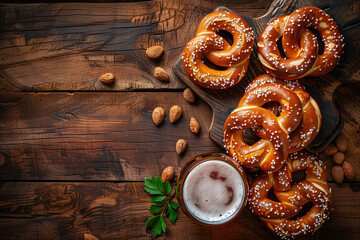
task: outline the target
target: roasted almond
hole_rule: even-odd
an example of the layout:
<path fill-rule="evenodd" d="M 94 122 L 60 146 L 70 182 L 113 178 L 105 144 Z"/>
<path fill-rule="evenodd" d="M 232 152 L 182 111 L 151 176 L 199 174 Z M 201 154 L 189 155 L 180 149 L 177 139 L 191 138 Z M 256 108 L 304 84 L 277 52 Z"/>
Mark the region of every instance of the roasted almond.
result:
<path fill-rule="evenodd" d="M 190 126 L 191 132 L 195 133 L 193 134 L 198 134 L 200 131 L 200 125 L 196 119 L 192 117 L 190 121 Z"/>
<path fill-rule="evenodd" d="M 330 144 L 323 150 L 323 152 L 324 154 L 330 156 L 334 155 L 338 150 L 335 146 L 336 145 Z"/>
<path fill-rule="evenodd" d="M 190 88 L 186 88 L 183 93 L 183 95 L 186 101 L 188 101 L 190 103 L 194 103 L 196 99 L 195 95 L 191 89 Z"/>
<path fill-rule="evenodd" d="M 338 152 L 334 154 L 333 157 L 333 162 L 338 165 L 341 165 L 345 159 L 345 154 L 342 152 Z"/>
<path fill-rule="evenodd" d="M 164 182 L 171 181 L 173 179 L 174 175 L 175 172 L 173 167 L 169 166 L 163 170 L 162 175 L 161 177 L 163 182 L 166 183 Z"/>
<path fill-rule="evenodd" d="M 160 67 L 156 67 L 154 70 L 154 76 L 159 80 L 165 82 L 169 82 L 169 76 L 166 70 Z"/>
<path fill-rule="evenodd" d="M 188 144 L 186 140 L 182 139 L 179 139 L 176 144 L 176 150 L 177 154 L 181 155 L 182 154 L 184 153 L 187 147 L 187 143 Z"/>
<path fill-rule="evenodd" d="M 345 152 L 346 151 L 348 147 L 348 143 L 346 138 L 345 135 L 341 134 L 337 136 L 335 140 L 335 144 L 338 150 L 338 151 L 343 152 Z"/>
<path fill-rule="evenodd" d="M 162 56 L 164 52 L 164 48 L 161 46 L 153 46 L 151 47 L 146 50 L 146 54 L 148 58 L 152 59 L 156 59 Z"/>
<path fill-rule="evenodd" d="M 331 174 L 333 178 L 336 183 L 341 184 L 343 182 L 344 178 L 344 172 L 342 167 L 338 166 L 333 166 L 331 170 Z"/>
<path fill-rule="evenodd" d="M 344 161 L 342 165 L 342 168 L 344 172 L 344 174 L 347 180 L 351 182 L 354 180 L 354 171 L 351 163 L 347 161 Z"/>
<path fill-rule="evenodd" d="M 106 73 L 102 75 L 101 75 L 98 80 L 105 84 L 112 84 L 115 80 L 115 74 L 111 73 Z"/>
<path fill-rule="evenodd" d="M 169 113 L 169 118 L 171 123 L 173 123 L 177 122 L 182 115 L 183 112 L 180 106 L 176 105 L 173 105 L 170 110 Z"/>
<path fill-rule="evenodd" d="M 153 121 L 156 125 L 160 125 L 163 122 L 165 115 L 164 109 L 160 107 L 156 107 L 153 111 L 152 113 L 152 117 Z"/>

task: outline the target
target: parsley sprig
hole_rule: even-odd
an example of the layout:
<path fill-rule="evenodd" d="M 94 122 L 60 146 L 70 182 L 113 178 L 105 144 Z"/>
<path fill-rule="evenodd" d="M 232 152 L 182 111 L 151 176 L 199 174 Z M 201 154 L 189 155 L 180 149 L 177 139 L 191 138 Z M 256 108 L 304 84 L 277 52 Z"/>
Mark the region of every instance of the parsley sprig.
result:
<path fill-rule="evenodd" d="M 152 213 L 159 214 L 149 218 L 146 223 L 146 229 L 151 227 L 154 237 L 161 235 L 162 232 L 166 232 L 166 224 L 163 217 L 163 213 L 165 212 L 170 221 L 175 225 L 178 215 L 178 211 L 179 205 L 175 202 L 170 200 L 173 198 L 175 192 L 168 196 L 171 191 L 171 187 L 170 182 L 164 183 L 160 177 L 153 177 L 151 178 L 144 178 L 145 186 L 145 191 L 152 195 L 150 201 L 152 204 L 148 210 Z"/>

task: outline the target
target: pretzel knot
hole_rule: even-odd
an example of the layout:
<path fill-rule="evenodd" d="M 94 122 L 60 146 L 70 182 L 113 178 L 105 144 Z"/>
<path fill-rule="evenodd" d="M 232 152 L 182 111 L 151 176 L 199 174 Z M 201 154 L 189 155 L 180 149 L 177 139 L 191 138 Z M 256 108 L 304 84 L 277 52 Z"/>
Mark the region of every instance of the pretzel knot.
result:
<path fill-rule="evenodd" d="M 317 103 L 305 90 L 305 88 L 298 80 L 294 81 L 290 81 L 277 79 L 267 74 L 264 74 L 254 79 L 248 86 L 245 91 L 248 92 L 257 87 L 273 83 L 281 84 L 295 93 L 299 98 L 301 102 L 301 106 L 302 116 L 298 126 L 295 130 L 288 128 L 290 146 L 289 153 L 297 152 L 308 146 L 313 140 L 316 136 L 320 129 L 321 125 L 321 113 Z M 271 111 L 276 115 L 277 113 L 281 112 L 282 105 L 274 101 L 268 103 L 266 108 Z M 258 127 L 254 127 L 253 129 L 256 134 L 261 138 L 265 138 L 266 136 L 263 128 Z M 299 107 L 297 104 L 293 107 Z M 286 112 L 281 113 L 286 115 Z M 296 118 L 295 121 L 299 121 Z M 300 111 L 300 108 L 297 109 Z"/>
<path fill-rule="evenodd" d="M 201 21 L 197 31 L 196 37 L 190 40 L 185 47 L 182 53 L 182 62 L 186 73 L 191 80 L 200 86 L 213 89 L 223 89 L 231 87 L 237 84 L 244 76 L 247 70 L 254 40 L 254 34 L 250 26 L 242 18 L 235 14 L 227 11 L 216 11 L 208 15 Z M 224 38 L 217 34 L 221 29 L 233 35 L 233 43 L 231 46 Z M 227 68 L 224 70 L 218 70 L 208 67 L 202 59 L 203 55 L 212 63 L 218 66 Z"/>
<path fill-rule="evenodd" d="M 289 155 L 287 163 L 276 173 L 264 173 L 255 179 L 250 188 L 250 193 L 249 200 L 250 208 L 255 215 L 259 216 L 269 230 L 284 238 L 291 238 L 300 237 L 318 230 L 328 217 L 332 209 L 332 200 L 331 191 L 326 182 L 326 170 L 322 161 L 314 154 L 305 151 L 301 151 Z M 291 185 L 292 173 L 298 171 L 306 170 L 305 180 L 303 180 Z M 304 205 L 311 201 L 313 204 L 310 210 L 304 216 L 296 217 Z M 279 202 L 271 200 L 267 197 L 271 188 L 273 188 L 274 193 Z"/>
<path fill-rule="evenodd" d="M 224 136 L 225 146 L 229 155 L 230 155 L 236 160 L 240 162 L 243 167 L 248 168 L 260 167 L 264 172 L 274 172 L 280 169 L 288 156 L 289 142 L 288 136 L 281 126 L 276 116 L 271 112 L 264 108 L 255 106 L 244 106 L 236 108 L 228 117 L 224 126 Z M 243 140 L 243 133 L 245 129 L 260 125 L 265 129 L 266 138 L 260 140 L 250 146 Z"/>
<path fill-rule="evenodd" d="M 320 9 L 315 7 L 304 7 L 295 11 L 289 15 L 277 18 L 268 23 L 268 24 L 261 34 L 258 40 L 258 56 L 265 70 L 271 75 L 282 79 L 293 80 L 308 76 L 323 76 L 332 70 L 338 62 L 343 51 L 343 37 L 340 33 L 338 28 L 335 22 L 327 13 Z M 318 41 L 314 34 L 309 30 L 311 28 L 319 33 L 324 44 L 324 50 L 322 54 L 318 54 L 319 46 Z M 277 46 L 277 41 L 282 37 L 281 45 L 287 58 L 282 57 Z"/>
<path fill-rule="evenodd" d="M 225 123 L 224 128 L 224 134 L 225 146 L 229 154 L 246 168 L 260 167 L 264 172 L 274 172 L 280 169 L 286 160 L 288 153 L 296 152 L 306 147 L 315 137 L 319 131 L 321 124 L 321 115 L 320 110 L 317 104 L 305 90 L 304 86 L 298 81 L 289 81 L 277 79 L 267 74 L 264 74 L 254 79 L 247 88 L 236 109 L 230 114 Z M 243 134 L 244 130 L 250 128 L 262 139 L 250 146 L 243 140 Z"/>

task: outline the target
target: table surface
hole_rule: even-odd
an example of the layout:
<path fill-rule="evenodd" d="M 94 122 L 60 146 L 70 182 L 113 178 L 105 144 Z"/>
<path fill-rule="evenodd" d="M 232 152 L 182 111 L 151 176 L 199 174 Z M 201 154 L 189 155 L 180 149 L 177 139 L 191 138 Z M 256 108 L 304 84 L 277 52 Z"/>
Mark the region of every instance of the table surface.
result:
<path fill-rule="evenodd" d="M 90 1 L 59 3 L 41 3 L 14 4 L 9 0 L 0 6 L 0 239 L 83 239 L 86 232 L 102 239 L 153 239 L 151 231 L 145 229 L 145 222 L 152 214 L 146 210 L 150 207 L 149 196 L 144 190 L 143 177 L 159 176 L 164 168 L 170 165 L 178 172 L 188 159 L 200 153 L 223 151 L 209 139 L 207 133 L 211 123 L 212 109 L 198 98 L 195 104 L 188 104 L 181 95 L 186 86 L 172 73 L 171 67 L 194 32 L 200 19 L 219 5 L 224 5 L 237 12 L 252 17 L 264 15 L 271 4 L 270 0 L 215 1 L 211 0 L 155 0 L 148 1 L 95 3 Z M 360 127 L 360 83 L 343 85 L 337 88 L 334 94 L 334 102 L 346 122 L 342 132 L 349 138 L 349 147 L 345 157 L 353 164 L 355 171 L 355 182 L 336 185 L 328 173 L 328 180 L 334 197 L 334 209 L 329 220 L 312 238 L 321 239 L 360 239 L 360 163 L 359 159 Z M 220 228 L 207 228 L 194 224 L 181 212 L 175 226 L 167 221 L 168 231 L 158 239 L 270 239 L 275 238 L 249 210 L 245 209 L 240 218 L 230 225 Z M 160 105 L 167 112 L 173 104 L 181 105 L 184 113 L 179 122 L 171 125 L 167 114 L 163 123 L 158 127 L 153 124 L 151 117 L 153 108 Z M 154 45 L 165 46 L 165 55 L 158 61 L 151 61 L 145 55 L 145 49 Z M 161 66 L 170 72 L 170 83 L 163 83 L 151 76 L 155 66 Z M 111 86 L 102 85 L 97 79 L 102 73 L 111 72 L 116 73 L 116 83 Z M 175 143 L 180 138 L 188 139 L 189 145 L 184 155 L 178 156 L 175 151 Z M 201 132 L 198 136 L 191 133 L 188 126 L 191 117 L 195 117 L 201 124 Z M 333 164 L 329 157 L 321 155 L 329 170 Z M 360 4 L 354 0 L 354 10 L 359 12 Z M 360 70 L 353 74 L 360 78 Z"/>

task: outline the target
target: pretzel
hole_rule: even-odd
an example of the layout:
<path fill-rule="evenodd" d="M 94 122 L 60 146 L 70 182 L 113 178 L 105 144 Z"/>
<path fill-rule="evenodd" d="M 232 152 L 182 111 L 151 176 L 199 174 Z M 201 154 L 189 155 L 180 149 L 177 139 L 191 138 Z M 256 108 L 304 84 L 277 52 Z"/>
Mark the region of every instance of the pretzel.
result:
<path fill-rule="evenodd" d="M 264 172 L 274 172 L 279 170 L 285 162 L 288 155 L 289 143 L 288 136 L 281 126 L 278 120 L 274 114 L 264 108 L 255 106 L 244 106 L 236 109 L 228 116 L 224 126 L 224 136 L 225 146 L 228 153 L 234 159 L 240 162 L 243 167 L 250 168 L 260 167 Z M 243 133 L 245 129 L 248 129 L 257 125 L 261 125 L 266 130 L 266 138 L 260 140 L 250 146 L 243 140 Z"/>
<path fill-rule="evenodd" d="M 264 173 L 255 179 L 250 188 L 249 202 L 250 208 L 255 215 L 259 216 L 269 230 L 283 238 L 292 238 L 301 237 L 317 231 L 322 225 L 328 217 L 332 209 L 332 200 L 331 191 L 326 182 L 326 171 L 325 166 L 321 160 L 314 154 L 305 151 L 301 151 L 289 155 L 287 163 L 276 173 Z M 296 183 L 291 186 L 292 172 L 306 170 L 305 180 Z M 307 202 L 313 202 L 312 208 L 303 216 L 296 218 L 296 216 Z M 279 202 L 271 200 L 267 197 L 271 188 L 273 188 L 274 193 Z"/>
<path fill-rule="evenodd" d="M 286 16 L 279 17 L 269 22 L 261 34 L 258 40 L 258 57 L 267 73 L 280 79 L 293 80 L 308 76 L 317 77 L 322 76 L 330 72 L 338 62 L 343 51 L 343 37 L 340 33 L 338 28 L 335 22 L 327 13 L 320 9 L 315 7 L 303 7 Z M 315 29 L 319 33 L 324 44 L 324 50 L 322 54 L 318 54 L 318 42 L 314 34 L 310 31 L 308 27 Z M 277 41 L 282 37 L 281 45 L 287 58 L 282 57 L 277 46 Z"/>
<path fill-rule="evenodd" d="M 242 18 L 235 14 L 227 11 L 216 11 L 208 15 L 201 21 L 197 31 L 196 37 L 190 40 L 185 47 L 182 53 L 182 60 L 185 71 L 189 78 L 195 83 L 203 87 L 214 89 L 223 89 L 231 87 L 237 84 L 244 76 L 247 70 L 254 40 L 254 34 L 250 26 Z M 223 38 L 216 33 L 220 30 L 224 30 L 232 34 L 234 40 L 232 46 Z M 226 70 L 216 70 L 207 66 L 202 59 L 203 54 L 210 62 L 221 67 L 226 67 Z"/>
<path fill-rule="evenodd" d="M 275 83 L 268 83 L 248 90 L 239 101 L 238 107 L 249 105 L 255 105 L 259 107 L 267 103 L 274 102 L 278 102 L 281 106 L 281 113 L 277 118 L 284 132 L 288 134 L 293 131 L 297 128 L 301 120 L 302 116 L 302 108 L 301 102 L 297 94 L 288 88 L 281 84 Z"/>
<path fill-rule="evenodd" d="M 284 163 L 289 152 L 289 134 L 296 130 L 301 121 L 303 112 L 301 100 L 295 92 L 283 85 L 275 82 L 271 83 L 254 85 L 259 81 L 269 79 L 273 79 L 268 75 L 263 75 L 258 77 L 241 99 L 237 108 L 227 119 L 224 126 L 224 133 L 225 147 L 230 155 L 241 163 L 243 167 L 248 168 L 260 167 L 264 172 L 274 172 L 280 169 Z M 260 124 L 264 132 L 259 132 L 258 136 L 262 139 L 251 146 L 247 145 L 243 138 L 243 130 L 259 126 Z M 277 101 L 281 107 L 281 114 L 278 116 L 262 107 L 263 105 Z M 270 140 L 277 151 L 272 152 L 268 147 L 270 145 L 262 146 Z M 271 139 L 276 138 L 275 144 Z M 281 154 L 277 153 L 281 148 Z M 250 109 L 252 115 L 249 115 Z"/>
<path fill-rule="evenodd" d="M 302 108 L 302 117 L 300 121 L 299 126 L 293 131 L 289 133 L 289 137 L 290 145 L 289 153 L 297 152 L 308 146 L 316 136 L 320 129 L 321 125 L 321 113 L 319 108 L 316 102 L 309 94 L 305 92 L 305 87 L 298 81 L 290 81 L 277 79 L 267 74 L 264 74 L 254 79 L 248 86 L 245 90 L 246 92 L 250 91 L 256 87 L 261 86 L 267 84 L 276 83 L 280 84 L 284 86 L 292 91 L 297 94 L 301 102 Z M 277 106 L 281 106 L 275 102 L 271 102 L 266 108 L 271 111 L 276 115 L 277 112 L 281 112 Z M 266 137 L 263 128 L 256 127 L 252 129 L 259 137 L 264 138 Z"/>

